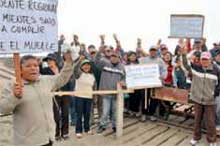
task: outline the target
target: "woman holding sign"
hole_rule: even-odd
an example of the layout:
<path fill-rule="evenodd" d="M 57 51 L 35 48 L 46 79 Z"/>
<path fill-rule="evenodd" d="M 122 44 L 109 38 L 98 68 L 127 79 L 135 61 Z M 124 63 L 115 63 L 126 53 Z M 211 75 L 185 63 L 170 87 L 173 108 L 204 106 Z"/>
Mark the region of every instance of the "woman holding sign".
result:
<path fill-rule="evenodd" d="M 55 131 L 55 123 L 53 118 L 52 101 L 53 94 L 52 96 L 51 92 L 61 87 L 67 83 L 73 71 L 73 65 L 71 55 L 69 52 L 64 55 L 66 61 L 63 69 L 60 74 L 53 76 L 40 76 L 38 62 L 36 57 L 30 55 L 22 57 L 21 62 L 21 70 L 22 84 L 11 83 L 6 87 L 3 90 L 0 100 L 0 113 L 7 114 L 13 112 L 14 141 L 14 145 L 19 146 L 52 146 L 52 141 L 54 141 Z"/>

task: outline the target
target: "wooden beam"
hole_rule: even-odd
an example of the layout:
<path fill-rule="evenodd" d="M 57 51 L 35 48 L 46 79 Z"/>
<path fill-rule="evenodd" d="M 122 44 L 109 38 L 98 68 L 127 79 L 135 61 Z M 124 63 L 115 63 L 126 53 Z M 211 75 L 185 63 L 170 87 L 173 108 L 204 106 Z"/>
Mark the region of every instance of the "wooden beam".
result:
<path fill-rule="evenodd" d="M 79 91 L 65 92 L 53 92 L 54 95 L 62 96 L 67 95 L 71 95 L 73 96 L 77 94 L 90 93 L 94 95 L 100 95 L 113 94 L 117 94 L 120 92 L 117 90 L 99 90 L 97 91 Z M 132 93 L 135 91 L 131 89 L 126 89 L 128 90 L 122 90 L 122 93 Z"/>
<path fill-rule="evenodd" d="M 21 72 L 20 57 L 19 53 L 14 53 L 13 56 L 14 65 L 15 71 L 16 82 L 20 85 L 22 84 Z"/>
<path fill-rule="evenodd" d="M 118 85 L 117 83 L 117 91 L 118 93 L 116 101 L 116 138 L 120 138 L 123 134 L 123 119 L 124 103 L 124 97 L 122 88 L 119 83 Z"/>

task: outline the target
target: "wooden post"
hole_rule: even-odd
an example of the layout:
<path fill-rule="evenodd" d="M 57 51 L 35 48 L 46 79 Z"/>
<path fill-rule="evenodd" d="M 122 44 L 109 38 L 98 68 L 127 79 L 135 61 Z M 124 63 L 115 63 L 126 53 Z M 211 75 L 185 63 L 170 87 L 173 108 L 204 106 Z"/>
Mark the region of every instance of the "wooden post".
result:
<path fill-rule="evenodd" d="M 148 96 L 147 95 L 148 89 L 145 88 L 144 90 L 145 92 L 145 98 L 144 102 L 145 100 L 145 104 L 144 108 L 147 109 L 148 103 Z"/>
<path fill-rule="evenodd" d="M 14 65 L 15 71 L 16 82 L 21 85 L 22 84 L 21 73 L 20 58 L 20 57 L 19 53 L 14 53 L 13 56 Z"/>
<path fill-rule="evenodd" d="M 123 134 L 123 115 L 124 103 L 124 99 L 123 92 L 122 88 L 120 84 L 117 84 L 117 93 L 118 91 L 116 102 L 116 138 L 118 138 L 122 136 Z"/>

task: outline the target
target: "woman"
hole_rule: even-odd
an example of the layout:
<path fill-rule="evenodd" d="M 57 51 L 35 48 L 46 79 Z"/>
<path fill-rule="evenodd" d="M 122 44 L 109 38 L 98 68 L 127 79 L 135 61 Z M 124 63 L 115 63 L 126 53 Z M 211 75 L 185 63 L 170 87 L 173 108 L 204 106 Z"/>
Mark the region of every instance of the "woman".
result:
<path fill-rule="evenodd" d="M 92 72 L 91 63 L 89 60 L 82 60 L 84 61 L 79 61 L 74 70 L 76 81 L 76 87 L 75 91 L 89 91 L 87 92 L 75 94 L 76 102 L 76 113 L 77 117 L 76 124 L 76 130 L 75 130 L 77 139 L 78 138 L 82 138 L 83 128 L 83 124 L 84 126 L 84 132 L 88 134 L 93 134 L 91 130 L 90 129 L 90 117 L 92 102 L 92 94 L 88 92 L 93 90 L 95 87 L 95 78 Z M 84 118 L 84 124 L 81 122 L 83 121 L 82 118 Z"/>
<path fill-rule="evenodd" d="M 68 109 L 69 105 L 69 96 L 61 96 L 63 97 L 57 96 L 56 95 L 53 101 L 53 107 L 54 117 L 56 124 L 56 129 L 55 138 L 58 142 L 59 141 L 63 139 L 65 140 L 69 138 L 69 115 L 68 117 L 69 111 Z M 48 56 L 42 60 L 45 62 L 47 62 L 48 66 L 48 67 L 42 69 L 41 72 L 42 75 L 55 75 L 59 74 L 59 70 L 56 58 L 58 57 L 54 54 L 48 54 Z M 71 86 L 71 84 L 70 80 L 66 85 L 61 88 L 62 90 L 62 91 L 67 89 Z"/>
<path fill-rule="evenodd" d="M 176 87 L 176 85 L 174 77 L 174 66 L 172 64 L 172 54 L 169 52 L 168 52 L 164 54 L 164 58 L 163 58 L 165 63 L 167 66 L 167 75 L 165 79 L 163 81 L 163 85 L 167 87 Z M 167 120 L 169 116 L 169 113 L 172 107 L 171 103 L 167 101 L 161 101 L 160 106 L 160 115 L 164 117 L 165 120 Z"/>

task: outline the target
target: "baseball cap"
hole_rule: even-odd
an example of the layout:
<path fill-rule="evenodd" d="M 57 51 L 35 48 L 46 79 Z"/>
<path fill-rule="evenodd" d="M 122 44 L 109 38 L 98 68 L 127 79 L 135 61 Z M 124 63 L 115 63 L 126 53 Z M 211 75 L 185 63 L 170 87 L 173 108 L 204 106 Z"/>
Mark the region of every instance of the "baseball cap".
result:
<path fill-rule="evenodd" d="M 211 59 L 211 55 L 210 52 L 206 51 L 207 52 L 202 52 L 201 55 L 201 59 Z"/>

